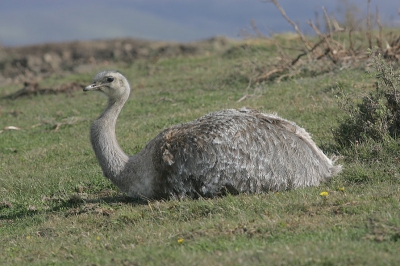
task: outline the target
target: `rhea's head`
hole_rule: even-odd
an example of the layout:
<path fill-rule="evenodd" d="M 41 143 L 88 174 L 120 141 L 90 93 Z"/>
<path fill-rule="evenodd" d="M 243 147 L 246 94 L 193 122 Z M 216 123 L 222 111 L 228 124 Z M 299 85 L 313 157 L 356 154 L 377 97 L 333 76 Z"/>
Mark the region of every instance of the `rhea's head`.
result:
<path fill-rule="evenodd" d="M 126 100 L 129 96 L 130 92 L 130 88 L 129 84 L 127 80 L 120 72 L 116 71 L 104 71 L 97 73 L 93 80 L 93 83 L 82 90 L 87 91 L 98 91 L 104 93 L 111 101 Z"/>

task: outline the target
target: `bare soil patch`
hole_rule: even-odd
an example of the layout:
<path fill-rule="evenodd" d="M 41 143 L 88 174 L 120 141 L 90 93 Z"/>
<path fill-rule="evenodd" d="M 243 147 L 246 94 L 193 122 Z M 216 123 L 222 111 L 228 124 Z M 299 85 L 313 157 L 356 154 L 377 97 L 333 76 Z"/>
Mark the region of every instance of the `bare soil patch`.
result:
<path fill-rule="evenodd" d="M 72 82 L 64 84 L 62 84 L 58 86 L 50 88 L 46 87 L 41 87 L 39 83 L 35 82 L 25 82 L 23 88 L 15 92 L 5 96 L 1 98 L 4 99 L 11 99 L 13 100 L 22 97 L 37 95 L 47 94 L 70 93 L 74 91 L 81 90 L 84 88 L 84 85 L 76 82 Z"/>

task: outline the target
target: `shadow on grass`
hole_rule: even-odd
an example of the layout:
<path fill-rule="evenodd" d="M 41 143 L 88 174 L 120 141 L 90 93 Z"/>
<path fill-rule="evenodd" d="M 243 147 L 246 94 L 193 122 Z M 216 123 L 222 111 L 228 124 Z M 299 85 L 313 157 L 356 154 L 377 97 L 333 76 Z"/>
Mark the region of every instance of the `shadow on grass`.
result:
<path fill-rule="evenodd" d="M 0 208 L 0 220 L 12 220 L 21 219 L 29 217 L 33 217 L 39 215 L 63 212 L 67 216 L 74 214 L 78 214 L 86 212 L 102 205 L 113 207 L 121 205 L 129 205 L 134 206 L 143 205 L 147 205 L 148 201 L 143 199 L 137 198 L 133 198 L 122 195 L 98 197 L 98 198 L 83 199 L 77 195 L 73 195 L 67 200 L 57 199 L 53 199 L 52 203 L 50 203 L 48 208 L 38 209 L 34 206 L 27 206 L 22 204 Z"/>

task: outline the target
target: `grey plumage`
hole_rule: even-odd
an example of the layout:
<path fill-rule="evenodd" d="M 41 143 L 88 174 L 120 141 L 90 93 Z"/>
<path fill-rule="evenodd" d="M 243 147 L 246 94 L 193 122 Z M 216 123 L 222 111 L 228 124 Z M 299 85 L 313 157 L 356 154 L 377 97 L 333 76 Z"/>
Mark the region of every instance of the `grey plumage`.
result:
<path fill-rule="evenodd" d="M 117 118 L 130 93 L 129 83 L 123 75 L 114 71 L 103 71 L 96 75 L 93 83 L 84 89 L 85 91 L 94 90 L 102 91 L 108 98 L 108 106 L 98 119 L 93 122 L 91 129 L 91 141 L 94 151 L 105 176 L 124 192 L 133 197 L 154 198 L 211 197 L 227 193 L 256 193 L 319 185 L 342 170 L 319 149 L 305 130 L 294 123 L 271 114 L 264 114 L 254 110 L 246 109 L 235 110 L 231 109 L 211 113 L 189 123 L 177 125 L 163 131 L 152 140 L 137 154 L 133 156 L 126 155 L 119 146 L 116 139 L 115 128 Z"/>

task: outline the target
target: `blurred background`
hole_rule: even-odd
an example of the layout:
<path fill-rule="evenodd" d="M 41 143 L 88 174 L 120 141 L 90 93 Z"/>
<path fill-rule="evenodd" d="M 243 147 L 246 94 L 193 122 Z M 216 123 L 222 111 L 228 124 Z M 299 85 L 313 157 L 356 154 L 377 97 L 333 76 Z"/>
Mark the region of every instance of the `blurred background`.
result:
<path fill-rule="evenodd" d="M 105 0 L 68 1 L 52 0 L 0 0 L 0 45 L 5 46 L 19 46 L 52 42 L 117 38 L 136 38 L 152 40 L 181 41 L 187 42 L 199 40 L 221 35 L 233 38 L 240 38 L 254 32 L 251 27 L 251 20 L 255 23 L 260 31 L 266 34 L 294 31 L 284 19 L 274 5 L 268 1 L 248 0 L 128 0 L 109 1 Z M 336 0 L 309 0 L 305 1 L 279 0 L 289 17 L 299 25 L 304 33 L 313 33 L 312 29 L 305 23 L 309 20 L 323 20 L 322 5 L 326 8 L 330 15 L 337 17 L 338 21 L 346 21 L 355 24 L 363 24 L 362 20 L 367 12 L 367 0 Z M 371 14 L 375 14 L 378 5 L 381 21 L 387 26 L 399 27 L 400 23 L 400 2 L 396 0 L 377 1 L 371 0 Z"/>

